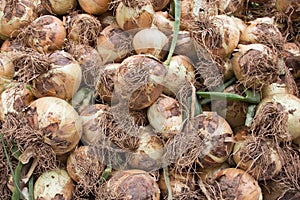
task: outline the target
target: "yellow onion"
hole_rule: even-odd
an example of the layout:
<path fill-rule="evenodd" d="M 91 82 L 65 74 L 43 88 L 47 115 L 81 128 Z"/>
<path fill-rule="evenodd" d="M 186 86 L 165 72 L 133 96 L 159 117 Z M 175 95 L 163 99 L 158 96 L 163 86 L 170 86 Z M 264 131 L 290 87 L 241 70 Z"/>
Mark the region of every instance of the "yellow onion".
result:
<path fill-rule="evenodd" d="M 142 170 L 137 170 L 133 169 L 133 170 L 118 171 L 110 178 L 106 184 L 106 191 L 111 198 L 117 198 L 121 196 L 123 200 L 138 199 L 143 199 L 160 200 L 160 190 L 156 182 L 155 178 L 148 173 Z"/>
<path fill-rule="evenodd" d="M 161 60 L 163 60 L 167 53 L 168 48 L 169 44 L 169 40 L 167 36 L 162 32 L 159 30 L 155 28 L 144 28 L 136 33 L 133 38 L 132 43 L 132 45 L 134 49 L 137 54 L 150 54 Z"/>
<path fill-rule="evenodd" d="M 37 130 L 40 130 L 43 135 L 45 143 L 51 146 L 51 147 L 57 155 L 61 155 L 66 153 L 70 151 L 75 148 L 79 141 L 81 137 L 82 133 L 82 123 L 81 119 L 76 111 L 69 103 L 64 100 L 60 99 L 56 97 L 42 97 L 32 102 L 28 107 L 27 112 L 30 126 Z"/>
<path fill-rule="evenodd" d="M 131 45 L 132 41 L 132 37 L 129 33 L 124 31 L 116 24 L 112 24 L 103 29 L 103 30 L 97 40 L 97 50 L 99 54 L 102 58 L 104 63 L 116 62 L 120 62 L 132 51 L 132 47 Z"/>
<path fill-rule="evenodd" d="M 77 5 L 77 1 L 75 0 L 41 0 L 42 4 L 48 12 L 52 13 L 50 14 L 62 15 L 66 14 L 70 12 L 75 9 Z"/>
<path fill-rule="evenodd" d="M 101 23 L 100 22 L 97 18 L 92 15 L 83 13 L 84 14 L 79 14 L 75 13 L 75 14 L 69 16 L 69 18 L 67 24 L 67 28 L 68 34 L 67 36 L 70 42 L 73 42 L 77 44 L 81 44 L 93 46 L 96 45 L 96 41 L 102 29 Z"/>
<path fill-rule="evenodd" d="M 73 182 L 71 178 L 66 171 L 67 170 L 61 169 L 55 169 L 57 170 L 48 171 L 39 176 L 34 185 L 34 199 L 52 200 L 57 198 L 61 198 L 65 200 L 69 200 L 73 199 L 72 196 L 74 189 Z"/>
<path fill-rule="evenodd" d="M 300 49 L 297 45 L 296 43 L 288 42 L 283 45 L 282 57 L 283 56 L 285 63 L 287 67 L 290 71 L 292 74 L 294 79 L 299 78 L 300 78 Z"/>
<path fill-rule="evenodd" d="M 232 128 L 235 128 L 241 126 L 245 124 L 246 117 L 248 105 L 248 103 L 240 101 L 225 101 L 222 100 L 218 101 L 214 101 L 214 107 L 216 108 L 216 112 L 221 116 L 225 118 L 225 120 L 229 123 Z M 226 93 L 230 93 L 242 95 L 244 88 L 239 86 L 238 84 L 235 84 L 228 87 L 223 91 Z"/>
<path fill-rule="evenodd" d="M 129 30 L 136 31 L 139 29 L 144 28 L 151 28 L 154 17 L 154 13 L 155 13 L 152 5 L 149 0 L 143 1 L 132 0 L 135 2 L 131 5 L 125 5 L 124 2 L 120 2 L 116 10 L 116 20 L 121 29 L 125 30 Z"/>
<path fill-rule="evenodd" d="M 116 19 L 113 12 L 110 12 L 109 11 L 105 12 L 105 13 L 101 15 L 99 21 L 100 19 L 101 24 L 103 27 L 104 28 L 110 25 L 118 23 L 116 21 Z"/>
<path fill-rule="evenodd" d="M 170 0 L 151 0 L 151 5 L 152 3 L 153 8 L 155 11 L 159 11 L 161 10 L 169 4 Z"/>
<path fill-rule="evenodd" d="M 287 120 L 288 131 L 292 138 L 293 139 L 295 139 L 300 136 L 300 131 L 299 133 L 300 128 L 299 124 L 300 116 L 300 99 L 294 95 L 288 93 L 284 85 L 276 84 L 270 84 L 269 89 L 265 89 L 264 92 L 263 97 L 264 97 L 259 104 L 256 111 L 256 115 L 259 115 L 260 111 L 268 102 L 275 103 L 279 103 L 283 106 L 283 111 L 288 113 L 288 122 Z"/>
<path fill-rule="evenodd" d="M 182 172 L 177 171 L 173 169 L 169 169 L 168 175 L 169 175 L 171 189 L 172 191 L 172 195 L 175 199 L 178 195 L 178 197 L 182 197 L 186 195 L 195 191 L 196 189 L 196 181 L 194 176 L 192 173 Z M 161 192 L 161 196 L 165 199 L 168 195 L 168 190 L 165 179 L 163 174 L 161 174 L 158 183 Z"/>
<path fill-rule="evenodd" d="M 3 91 L 1 94 L 0 99 L 0 104 L 1 120 L 3 121 L 8 113 L 13 113 L 17 114 L 19 112 L 23 112 L 26 107 L 35 99 L 31 91 L 29 89 L 28 90 L 24 84 L 16 83 L 16 85 Z"/>
<path fill-rule="evenodd" d="M 58 51 L 49 55 L 49 59 L 51 64 L 51 69 L 45 73 L 32 80 L 30 84 L 31 90 L 34 95 L 38 98 L 46 96 L 53 96 L 61 98 L 61 99 L 70 100 L 75 93 L 79 87 L 81 82 L 82 76 L 82 72 L 80 66 L 76 60 L 68 53 L 64 51 Z"/>
<path fill-rule="evenodd" d="M 31 23 L 27 29 L 25 33 L 26 34 L 25 39 L 27 45 L 36 50 L 42 53 L 46 53 L 61 49 L 64 45 L 64 44 L 66 37 L 66 30 L 62 21 L 58 18 L 54 16 L 50 15 L 43 15 L 38 18 Z M 40 36 L 42 35 L 43 37 Z"/>
<path fill-rule="evenodd" d="M 161 85 L 166 74 L 166 68 L 163 63 L 158 60 L 154 57 L 149 55 L 144 55 L 141 54 L 128 57 L 122 62 L 116 74 L 115 84 L 114 86 L 115 90 L 114 93 L 115 97 L 119 100 L 119 105 L 127 106 L 131 109 L 136 110 L 140 110 L 150 106 L 159 96 L 163 90 L 163 85 Z"/>
<path fill-rule="evenodd" d="M 13 59 L 11 55 L 9 54 L 4 53 L 0 53 L 0 77 L 4 78 L 11 79 L 14 77 L 15 73 L 15 67 L 13 63 Z"/>
<path fill-rule="evenodd" d="M 171 19 L 167 11 L 156 11 L 154 15 L 153 25 L 157 27 L 158 29 L 159 30 L 167 36 L 173 34 L 174 25 L 174 21 L 172 20 Z"/>
<path fill-rule="evenodd" d="M 275 47 L 282 47 L 284 40 L 280 31 L 276 26 L 273 18 L 265 17 L 263 18 L 258 18 L 252 21 L 250 21 L 246 24 L 248 25 L 245 30 L 242 31 L 242 33 L 240 37 L 240 43 L 259 43 L 269 45 L 275 45 Z"/>
<path fill-rule="evenodd" d="M 196 174 L 199 175 L 202 181 L 205 182 L 215 178 L 216 174 L 222 170 L 229 168 L 230 168 L 230 165 L 226 162 L 222 164 L 222 165 L 214 167 L 200 168 L 199 172 Z"/>
<path fill-rule="evenodd" d="M 182 127 L 182 122 L 183 124 L 182 118 L 181 107 L 179 103 L 176 99 L 163 95 L 161 95 L 148 109 L 147 114 L 150 125 L 159 133 L 165 138 L 167 139 L 180 132 Z"/>
<path fill-rule="evenodd" d="M 277 10 L 278 10 L 291 17 L 291 20 L 295 22 L 299 22 L 300 20 L 300 10 L 299 12 L 300 5 L 300 1 L 298 0 L 276 0 L 276 6 Z"/>
<path fill-rule="evenodd" d="M 252 44 L 246 45 L 238 44 L 238 52 L 234 53 L 232 59 L 231 59 L 233 66 L 234 73 L 239 82 L 243 84 L 246 87 L 250 87 L 254 89 L 260 89 L 265 86 L 277 81 L 280 74 L 280 67 L 278 63 L 278 57 L 270 48 L 265 45 L 261 44 Z"/>
<path fill-rule="evenodd" d="M 237 142 L 234 147 L 233 155 L 233 159 L 237 166 L 239 168 L 244 170 L 257 180 L 266 180 L 271 179 L 279 173 L 283 165 L 280 155 L 274 144 L 270 142 L 261 140 L 257 140 L 249 137 L 249 139 L 242 140 Z"/>
<path fill-rule="evenodd" d="M 198 61 L 198 56 L 197 51 L 195 47 L 195 41 L 191 36 L 190 32 L 186 31 L 179 31 L 178 35 L 178 39 L 176 43 L 176 45 L 174 53 L 178 55 L 182 55 L 186 56 L 191 59 L 192 62 L 195 63 Z M 170 38 L 171 40 L 173 37 L 173 35 L 171 35 Z"/>
<path fill-rule="evenodd" d="M 4 36 L 5 37 L 15 37 L 20 33 L 22 28 L 24 28 L 30 24 L 31 22 L 37 18 L 37 13 L 36 15 L 34 8 L 35 10 L 34 4 L 29 0 L 18 0 L 14 1 L 4 0 L 0 2 L 0 35 Z"/>
<path fill-rule="evenodd" d="M 169 65 L 167 69 L 167 72 L 164 83 L 165 88 L 164 89 L 164 93 L 170 96 L 176 95 L 180 91 L 183 86 L 189 83 L 193 83 L 192 84 L 196 83 L 195 70 L 193 63 L 187 56 L 179 55 L 177 55 L 172 57 Z"/>
<path fill-rule="evenodd" d="M 90 180 L 95 182 L 93 183 L 89 183 L 94 185 L 96 180 L 101 178 L 102 174 L 104 171 L 105 167 L 100 161 L 96 154 L 92 151 L 94 147 L 86 146 L 81 146 L 77 148 L 69 155 L 66 168 L 69 175 L 75 182 L 79 182 L 90 181 L 89 178 L 94 179 L 92 178 L 97 178 L 94 180 Z"/>
<path fill-rule="evenodd" d="M 225 81 L 230 79 L 233 78 L 234 74 L 233 70 L 233 66 L 231 61 L 232 60 L 228 58 L 224 60 L 222 61 L 224 61 L 223 66 L 223 80 Z"/>
<path fill-rule="evenodd" d="M 110 104 L 112 100 L 112 96 L 114 91 L 114 83 L 115 75 L 118 69 L 121 65 L 120 63 L 112 63 L 110 64 L 106 64 L 103 68 L 99 74 L 97 78 L 96 85 L 96 94 L 99 95 L 100 99 L 105 102 Z"/>
<path fill-rule="evenodd" d="M 234 168 L 229 168 L 222 170 L 218 173 L 217 174 L 215 179 L 216 187 L 215 185 L 217 191 L 221 193 L 220 196 L 221 197 L 225 199 L 245 200 L 248 199 L 258 200 L 262 200 L 262 194 L 261 189 L 258 183 L 253 177 L 243 170 Z M 233 192 L 231 192 L 227 191 L 229 190 Z"/>
<path fill-rule="evenodd" d="M 136 151 L 131 155 L 130 162 L 130 166 L 134 169 L 138 169 L 147 171 L 151 172 L 160 169 L 162 166 L 162 157 L 164 152 L 164 148 L 163 141 L 158 135 L 157 137 L 155 130 L 150 126 L 145 127 L 141 126 L 139 129 L 138 138 L 139 138 L 138 147 Z"/>
<path fill-rule="evenodd" d="M 1 48 L 1 52 L 11 52 L 21 50 L 23 48 L 25 47 L 21 44 L 21 42 L 15 39 L 14 40 L 10 39 L 7 39 L 2 43 Z"/>
<path fill-rule="evenodd" d="M 109 9 L 109 5 L 111 1 L 112 0 L 78 0 L 78 2 L 81 8 L 86 12 L 90 14 L 92 14 L 99 15 L 104 13 Z"/>

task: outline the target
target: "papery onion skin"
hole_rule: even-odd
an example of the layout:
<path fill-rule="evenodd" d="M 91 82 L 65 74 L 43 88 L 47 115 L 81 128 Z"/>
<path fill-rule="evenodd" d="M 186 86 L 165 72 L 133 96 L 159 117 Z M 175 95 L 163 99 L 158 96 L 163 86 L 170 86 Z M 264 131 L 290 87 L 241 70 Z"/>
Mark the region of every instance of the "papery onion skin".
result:
<path fill-rule="evenodd" d="M 51 69 L 47 72 L 41 75 L 36 78 L 30 83 L 31 89 L 34 95 L 38 98 L 47 96 L 51 96 L 58 97 L 65 100 L 70 100 L 75 93 L 79 87 L 82 79 L 82 72 L 80 66 L 76 60 L 68 53 L 64 51 L 58 51 L 48 56 L 51 63 Z"/>
<path fill-rule="evenodd" d="M 76 111 L 69 103 L 64 100 L 60 99 L 56 97 L 42 97 L 32 102 L 29 106 L 27 110 L 29 125 L 33 128 L 41 131 L 44 137 L 44 142 L 50 146 L 58 156 L 66 153 L 74 149 L 78 143 L 81 137 L 82 133 L 82 123 L 81 119 Z"/>
<path fill-rule="evenodd" d="M 104 13 L 109 9 L 109 5 L 111 1 L 112 0 L 78 0 L 78 2 L 81 8 L 86 12 L 90 14 L 92 14 L 99 15 Z"/>
<path fill-rule="evenodd" d="M 0 53 L 0 76 L 4 78 L 12 79 L 14 77 L 15 73 L 14 65 L 12 60 L 12 56 L 11 58 L 10 54 Z"/>
<path fill-rule="evenodd" d="M 169 4 L 170 0 L 151 0 L 151 5 L 152 3 L 153 8 L 155 11 L 159 11 L 161 10 Z"/>
<path fill-rule="evenodd" d="M 2 0 L 0 4 L 0 12 L 1 10 L 0 17 L 0 35 L 2 35 L 9 38 L 10 37 L 15 37 L 20 33 L 21 29 L 26 27 L 32 21 L 36 19 L 37 18 L 37 14 L 35 12 L 35 8 L 31 0 L 24 0 L 12 1 Z"/>
<path fill-rule="evenodd" d="M 25 38 L 27 45 L 36 50 L 42 53 L 46 53 L 56 51 L 54 50 L 59 50 L 63 48 L 66 37 L 66 30 L 62 21 L 58 18 L 54 16 L 50 15 L 43 15 L 38 18 L 31 23 L 26 33 L 26 38 Z"/>
<path fill-rule="evenodd" d="M 73 182 L 72 180 L 66 171 L 67 170 L 59 169 L 55 169 L 57 170 L 48 171 L 39 176 L 34 185 L 34 199 L 43 200 L 52 200 L 57 199 L 72 200 L 72 194 L 74 190 Z"/>
<path fill-rule="evenodd" d="M 154 16 L 153 25 L 154 25 L 162 32 L 167 36 L 173 34 L 174 25 L 174 21 L 171 20 L 167 11 L 157 11 L 159 12 L 155 12 Z"/>
<path fill-rule="evenodd" d="M 116 20 L 119 26 L 124 30 L 131 30 L 136 31 L 142 28 L 148 28 L 152 26 L 153 19 L 154 17 L 154 13 L 155 13 L 151 3 L 149 2 L 145 2 L 145 4 L 140 7 L 139 6 L 135 7 L 129 7 L 125 6 L 122 2 L 118 5 L 116 12 Z"/>
<path fill-rule="evenodd" d="M 43 5 L 46 9 L 46 10 L 52 14 L 61 15 L 67 14 L 68 13 L 75 9 L 77 5 L 77 1 L 75 0 L 41 0 Z"/>
<path fill-rule="evenodd" d="M 121 196 L 123 197 L 121 198 L 125 200 L 136 199 L 144 199 L 159 200 L 160 198 L 160 191 L 157 183 L 156 182 L 155 178 L 150 175 L 144 171 L 142 170 L 138 170 L 132 169 L 134 170 L 129 170 L 119 171 L 114 174 L 108 181 L 106 185 L 106 189 L 110 196 L 115 198 Z"/>

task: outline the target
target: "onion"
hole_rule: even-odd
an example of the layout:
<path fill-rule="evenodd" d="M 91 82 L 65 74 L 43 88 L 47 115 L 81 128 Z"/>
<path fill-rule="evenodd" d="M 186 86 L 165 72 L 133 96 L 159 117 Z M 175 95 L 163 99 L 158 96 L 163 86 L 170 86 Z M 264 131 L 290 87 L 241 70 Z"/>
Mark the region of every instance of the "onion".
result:
<path fill-rule="evenodd" d="M 155 11 L 159 11 L 161 10 L 169 4 L 170 0 L 151 0 L 151 5 L 152 3 L 153 8 Z"/>
<path fill-rule="evenodd" d="M 246 117 L 248 105 L 248 103 L 240 101 L 225 101 L 222 100 L 218 101 L 214 101 L 214 107 L 216 108 L 216 112 L 221 116 L 225 118 L 225 120 L 229 123 L 232 128 L 235 128 L 241 126 L 245 124 Z M 226 93 L 230 93 L 242 95 L 244 88 L 239 86 L 238 84 L 235 84 L 228 87 L 223 91 Z"/>
<path fill-rule="evenodd" d="M 105 166 L 101 163 L 99 159 L 93 150 L 93 147 L 87 146 L 80 146 L 80 147 L 76 149 L 72 152 L 68 158 L 66 168 L 69 175 L 74 181 L 86 187 L 90 187 L 96 186 L 97 182 L 101 178 L 103 171 L 104 173 Z"/>
<path fill-rule="evenodd" d="M 168 175 L 169 175 L 171 189 L 172 191 L 172 196 L 174 199 L 179 198 L 179 199 L 185 197 L 186 197 L 187 200 L 189 197 L 188 195 L 196 191 L 196 182 L 195 178 L 192 173 L 182 172 L 177 171 L 173 169 L 169 169 Z M 168 195 L 168 190 L 164 176 L 161 173 L 158 183 L 161 193 L 162 199 L 166 199 Z"/>
<path fill-rule="evenodd" d="M 288 42 L 290 43 L 285 43 L 283 46 L 283 52 L 282 52 L 285 63 L 287 67 L 291 72 L 293 76 L 293 78 L 300 78 L 300 49 L 297 45 L 296 43 L 292 43 Z"/>
<path fill-rule="evenodd" d="M 80 66 L 76 60 L 68 53 L 64 51 L 58 51 L 49 55 L 49 59 L 51 64 L 51 68 L 50 70 L 34 79 L 30 84 L 31 90 L 34 95 L 38 98 L 46 96 L 53 96 L 61 98 L 66 100 L 70 100 L 75 93 L 79 87 L 81 82 L 82 76 L 82 72 Z"/>
<path fill-rule="evenodd" d="M 119 171 L 114 174 L 108 181 L 106 185 L 106 191 L 111 198 L 118 198 L 121 196 L 123 200 L 136 199 L 143 199 L 160 200 L 160 191 L 157 183 L 154 177 L 144 171 L 140 170 L 125 170 L 123 171 Z"/>
<path fill-rule="evenodd" d="M 67 30 L 68 34 L 67 36 L 70 42 L 73 42 L 77 44 L 82 44 L 86 45 L 95 46 L 97 41 L 96 41 L 98 36 L 99 36 L 102 29 L 101 23 L 100 22 L 97 18 L 92 15 L 86 14 L 80 14 L 74 13 L 76 14 L 71 14 L 68 19 L 67 26 Z"/>
<path fill-rule="evenodd" d="M 187 31 L 179 31 L 178 36 L 178 40 L 177 40 L 175 49 L 174 53 L 178 55 L 182 55 L 186 56 L 191 59 L 192 62 L 195 63 L 198 61 L 198 55 L 197 51 L 195 47 L 195 40 L 191 37 L 191 33 Z M 170 40 L 173 39 L 173 35 L 171 35 Z"/>
<path fill-rule="evenodd" d="M 63 48 L 66 37 L 66 30 L 62 21 L 58 18 L 54 16 L 50 15 L 43 15 L 33 21 L 25 31 L 25 38 L 24 38 L 27 44 L 28 45 L 32 48 L 40 52 L 44 53 L 53 52 L 51 51 L 62 49 L 62 46 Z"/>
<path fill-rule="evenodd" d="M 37 17 L 36 13 L 34 11 L 35 8 L 31 0 L 15 0 L 17 1 L 2 0 L 0 6 L 0 35 L 7 37 L 16 37 L 20 32 L 22 28 L 24 28 L 29 25 L 31 21 L 35 20 Z"/>
<path fill-rule="evenodd" d="M 73 182 L 72 180 L 66 171 L 67 170 L 61 169 L 55 169 L 57 170 L 48 171 L 39 176 L 34 185 L 34 199 L 40 199 L 49 200 L 57 198 L 61 198 L 65 200 L 71 200 L 72 198 L 72 194 L 74 190 Z"/>
<path fill-rule="evenodd" d="M 196 83 L 195 70 L 193 63 L 188 57 L 181 55 L 172 56 L 169 66 L 168 66 L 164 84 L 165 88 L 164 89 L 164 93 L 170 96 L 177 95 L 184 85 L 191 83 L 194 84 Z"/>
<path fill-rule="evenodd" d="M 123 4 L 127 1 L 124 1 L 120 2 L 116 10 L 116 20 L 121 29 L 125 30 L 129 30 L 136 31 L 142 28 L 151 28 L 154 17 L 154 10 L 150 0 L 142 1 L 136 0 L 132 0 L 127 3 L 131 5 Z"/>
<path fill-rule="evenodd" d="M 118 23 L 116 21 L 116 19 L 113 12 L 106 12 L 100 16 L 100 20 L 101 24 L 103 27 L 104 28 L 110 25 Z"/>
<path fill-rule="evenodd" d="M 239 141 L 235 144 L 233 154 L 233 159 L 237 166 L 238 167 L 246 171 L 251 175 L 257 180 L 267 180 L 272 178 L 279 173 L 283 165 L 280 154 L 276 148 L 276 146 L 270 142 L 250 137 L 242 141 Z"/>
<path fill-rule="evenodd" d="M 24 84 L 17 83 L 16 85 L 9 88 L 5 90 L 1 93 L 0 100 L 1 119 L 3 121 L 8 113 L 13 113 L 17 114 L 19 112 L 23 112 L 26 107 L 35 99 L 32 93 L 29 89 L 26 88 Z"/>
<path fill-rule="evenodd" d="M 160 169 L 162 166 L 162 158 L 164 151 L 164 147 L 162 139 L 156 135 L 155 131 L 154 130 L 151 126 L 143 127 L 142 126 L 139 128 L 139 132 L 138 139 L 139 137 L 139 142 L 137 150 L 133 153 L 131 158 L 130 159 L 130 166 L 134 169 L 138 169 L 151 172 Z"/>
<path fill-rule="evenodd" d="M 100 99 L 105 102 L 110 104 L 112 100 L 112 96 L 114 91 L 114 83 L 115 75 L 117 71 L 121 65 L 120 63 L 114 63 L 110 64 L 104 65 L 102 70 L 99 74 L 97 78 L 98 79 L 96 82 L 96 94 L 99 95 Z"/>
<path fill-rule="evenodd" d="M 208 182 L 216 177 L 216 174 L 222 170 L 229 168 L 230 168 L 230 165 L 226 162 L 221 165 L 216 167 L 213 167 L 201 168 L 197 174 L 198 174 L 203 182 Z"/>
<path fill-rule="evenodd" d="M 136 33 L 133 38 L 132 43 L 132 45 L 134 49 L 137 54 L 150 54 L 161 60 L 163 60 L 167 54 L 167 50 L 169 45 L 169 40 L 167 36 L 162 32 L 159 30 L 155 28 L 144 28 Z"/>
<path fill-rule="evenodd" d="M 1 48 L 1 52 L 9 52 L 18 51 L 22 49 L 23 48 L 24 48 L 20 41 L 16 40 L 17 39 L 11 40 L 12 39 L 7 39 L 2 43 Z"/>
<path fill-rule="evenodd" d="M 278 48 L 282 48 L 283 42 L 284 44 L 284 39 L 279 29 L 275 26 L 274 20 L 275 19 L 267 17 L 263 17 L 265 18 L 258 18 L 254 20 L 247 23 L 248 25 L 246 29 L 242 31 L 242 33 L 240 37 L 240 43 L 259 43 L 271 46 L 273 45 Z"/>
<path fill-rule="evenodd" d="M 167 36 L 173 34 L 174 25 L 174 21 L 171 20 L 167 11 L 157 11 L 159 12 L 155 12 L 154 16 L 153 25 L 155 25 L 158 29 L 159 30 Z"/>
<path fill-rule="evenodd" d="M 160 134 L 165 138 L 168 139 L 173 137 L 173 136 L 181 131 L 183 120 L 182 122 L 182 117 L 181 108 L 179 103 L 176 99 L 163 95 L 161 95 L 148 109 L 147 114 L 150 125 Z"/>
<path fill-rule="evenodd" d="M 78 2 L 81 8 L 86 12 L 90 14 L 92 14 L 99 15 L 104 13 L 109 9 L 109 5 L 111 1 L 112 0 L 78 0 Z"/>
<path fill-rule="evenodd" d="M 114 102 L 114 98 L 118 99 L 119 106 L 123 107 L 127 106 L 131 109 L 136 110 L 140 110 L 150 106 L 159 96 L 163 92 L 163 87 L 162 83 L 166 73 L 166 69 L 164 65 L 158 60 L 152 56 L 148 55 L 132 55 L 134 56 L 127 57 L 121 64 L 116 74 L 115 85 L 114 84 L 115 89 L 114 94 L 115 96 L 112 101 Z"/>
<path fill-rule="evenodd" d="M 254 89 L 259 90 L 265 86 L 271 84 L 269 83 L 277 82 L 280 74 L 280 67 L 278 63 L 278 58 L 276 54 L 268 47 L 262 44 L 255 44 L 243 45 L 241 43 L 238 47 L 238 52 L 233 54 L 232 62 L 233 66 L 234 73 L 239 82 L 248 88 L 250 87 Z"/>
<path fill-rule="evenodd" d="M 78 114 L 72 106 L 67 102 L 61 99 L 54 97 L 41 97 L 30 104 L 27 111 L 29 121 L 29 125 L 35 129 L 40 130 L 43 135 L 45 143 L 51 146 L 51 147 L 57 155 L 61 155 L 66 153 L 70 151 L 75 148 L 79 141 L 81 137 L 82 133 L 82 122 Z"/>
<path fill-rule="evenodd" d="M 0 53 L 0 77 L 4 78 L 11 79 L 13 78 L 15 74 L 15 70 L 12 57 L 10 54 L 2 53 Z"/>
<path fill-rule="evenodd" d="M 244 199 L 262 200 L 262 194 L 261 189 L 257 181 L 251 176 L 246 172 L 244 170 L 233 168 L 229 168 L 222 170 L 218 173 L 217 174 L 214 182 L 215 184 L 215 189 L 218 193 L 219 194 L 214 194 L 215 197 L 218 196 L 221 198 L 227 199 L 246 200 Z"/>
<path fill-rule="evenodd" d="M 121 62 L 132 50 L 131 44 L 132 42 L 132 37 L 129 33 L 124 31 L 116 24 L 112 24 L 112 25 L 107 26 L 101 33 L 97 40 L 97 50 L 99 54 L 102 58 L 104 63 L 115 62 Z"/>
<path fill-rule="evenodd" d="M 75 0 L 41 0 L 43 6 L 46 10 L 52 14 L 61 15 L 67 14 L 68 13 L 75 9 L 77 5 L 77 1 Z"/>
<path fill-rule="evenodd" d="M 300 131 L 299 133 L 300 128 L 299 126 L 300 114 L 300 99 L 293 95 L 286 92 L 284 92 L 284 86 L 283 88 L 283 92 L 282 89 L 278 91 L 278 87 L 274 87 L 273 89 L 267 91 L 270 91 L 266 97 L 266 94 L 263 95 L 264 97 L 258 105 L 256 113 L 260 113 L 261 109 L 269 103 L 275 104 L 278 103 L 282 105 L 283 109 L 283 111 L 288 113 L 288 119 L 287 123 L 288 131 L 292 138 L 290 139 L 295 139 L 300 136 Z"/>

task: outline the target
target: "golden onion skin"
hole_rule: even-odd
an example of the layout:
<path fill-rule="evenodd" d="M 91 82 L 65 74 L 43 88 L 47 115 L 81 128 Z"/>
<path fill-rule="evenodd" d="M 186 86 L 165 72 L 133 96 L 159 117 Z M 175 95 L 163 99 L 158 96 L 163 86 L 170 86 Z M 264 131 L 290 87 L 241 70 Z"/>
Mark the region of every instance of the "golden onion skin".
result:
<path fill-rule="evenodd" d="M 78 0 L 78 2 L 81 8 L 86 12 L 90 14 L 92 14 L 99 15 L 104 13 L 109 9 L 109 5 L 111 1 L 112 0 Z"/>

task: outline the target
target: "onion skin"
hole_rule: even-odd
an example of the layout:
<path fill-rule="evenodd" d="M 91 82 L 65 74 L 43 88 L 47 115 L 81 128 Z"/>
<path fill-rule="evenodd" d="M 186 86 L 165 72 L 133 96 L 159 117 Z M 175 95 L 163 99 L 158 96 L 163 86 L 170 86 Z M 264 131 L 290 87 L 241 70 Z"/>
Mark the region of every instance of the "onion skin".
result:
<path fill-rule="evenodd" d="M 0 54 L 0 76 L 4 78 L 11 79 L 14 77 L 15 73 L 14 65 L 12 59 L 12 58 L 9 54 L 1 53 Z"/>
<path fill-rule="evenodd" d="M 150 2 L 146 2 L 146 3 L 141 5 L 141 7 L 138 6 L 134 7 L 128 7 L 123 4 L 123 2 L 120 2 L 118 6 L 116 12 L 116 20 L 119 26 L 124 30 L 131 30 L 136 31 L 143 28 L 151 28 L 154 17 L 154 13 L 155 13 L 151 3 Z"/>
<path fill-rule="evenodd" d="M 151 0 L 151 3 L 153 7 L 154 11 L 159 11 L 161 10 L 169 4 L 170 0 Z"/>
<path fill-rule="evenodd" d="M 41 75 L 36 78 L 30 83 L 33 94 L 38 98 L 48 96 L 52 96 L 60 98 L 69 101 L 75 93 L 79 87 L 82 79 L 82 72 L 80 66 L 76 60 L 68 53 L 64 51 L 58 51 L 48 56 L 51 63 L 51 68 L 48 72 Z"/>
<path fill-rule="evenodd" d="M 254 178 L 244 171 L 240 169 L 232 168 L 228 168 L 223 170 L 222 170 L 218 173 L 217 174 L 215 179 L 218 183 L 222 193 L 222 197 L 226 199 L 245 200 L 262 200 L 262 193 L 257 181 Z"/>
<path fill-rule="evenodd" d="M 111 1 L 112 0 L 78 0 L 78 2 L 81 8 L 86 12 L 90 14 L 92 14 L 99 15 L 104 13 L 109 9 L 109 5 Z"/>
<path fill-rule="evenodd" d="M 67 14 L 68 13 L 75 9 L 77 5 L 77 1 L 75 0 L 41 0 L 42 4 L 46 9 L 46 10 L 52 14 L 61 15 Z"/>
<path fill-rule="evenodd" d="M 34 199 L 39 200 L 52 200 L 57 199 L 72 200 L 72 194 L 74 190 L 73 182 L 72 180 L 66 171 L 62 169 L 58 169 L 50 171 L 49 171 L 42 174 L 36 181 L 34 185 Z"/>
<path fill-rule="evenodd" d="M 107 192 L 113 197 L 118 197 L 122 196 L 123 200 L 139 199 L 152 200 L 160 200 L 160 191 L 157 183 L 154 177 L 150 176 L 149 174 L 144 171 L 140 170 L 125 170 L 123 171 L 119 171 L 114 174 L 108 181 L 106 185 Z"/>
<path fill-rule="evenodd" d="M 13 1 L 14 3 L 10 2 L 7 0 L 2 0 L 0 4 L 0 11 L 2 11 L 0 14 L 0 35 L 2 35 L 8 38 L 11 37 L 15 37 L 20 33 L 21 29 L 26 27 L 29 23 L 37 18 L 37 15 L 34 10 L 35 9 L 33 4 L 31 0 L 23 0 Z"/>
<path fill-rule="evenodd" d="M 153 25 L 154 25 L 162 32 L 167 36 L 173 34 L 174 26 L 174 21 L 171 21 L 171 20 L 167 11 L 157 11 L 159 12 L 155 12 L 154 16 Z"/>
<path fill-rule="evenodd" d="M 35 129 L 40 130 L 44 136 L 44 142 L 50 145 L 51 147 L 57 155 L 61 155 L 66 153 L 70 151 L 75 148 L 79 141 L 81 137 L 82 133 L 82 122 L 78 114 L 72 106 L 67 102 L 61 99 L 54 97 L 42 97 L 32 102 L 29 106 L 27 111 L 29 119 L 30 126 Z"/>
<path fill-rule="evenodd" d="M 66 37 L 66 30 L 62 21 L 58 18 L 54 16 L 50 15 L 43 15 L 35 20 L 30 24 L 28 32 L 26 32 L 27 36 L 26 41 L 27 45 L 36 50 L 42 53 L 46 53 L 51 52 L 62 49 L 62 46 L 63 48 Z M 43 37 L 40 36 L 42 35 Z"/>

